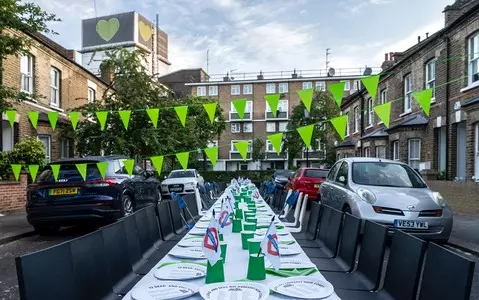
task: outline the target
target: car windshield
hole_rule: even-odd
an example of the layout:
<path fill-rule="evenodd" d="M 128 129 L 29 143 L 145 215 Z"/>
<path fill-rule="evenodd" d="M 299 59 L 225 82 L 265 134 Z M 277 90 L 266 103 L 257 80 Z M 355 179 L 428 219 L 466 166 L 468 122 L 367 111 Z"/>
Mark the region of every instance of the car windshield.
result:
<path fill-rule="evenodd" d="M 380 162 L 354 162 L 352 166 L 352 181 L 356 184 L 363 185 L 408 188 L 425 188 L 426 186 L 424 182 L 420 177 L 415 170 L 406 165 L 394 163 Z"/>
<path fill-rule="evenodd" d="M 191 177 L 195 177 L 194 171 L 174 171 L 169 174 L 168 178 L 180 178 Z"/>
<path fill-rule="evenodd" d="M 67 182 L 78 182 L 83 181 L 83 179 L 77 168 L 74 164 L 62 164 L 59 171 L 58 178 L 58 182 L 62 183 Z M 46 167 L 40 174 L 37 178 L 37 183 L 55 183 L 54 176 L 51 167 Z M 96 165 L 88 164 L 87 167 L 86 177 L 86 181 L 98 180 L 101 179 L 101 175 Z"/>
<path fill-rule="evenodd" d="M 279 176 L 286 177 L 292 176 L 295 173 L 289 170 L 276 170 L 274 174 L 275 177 Z"/>
<path fill-rule="evenodd" d="M 328 174 L 329 170 L 321 170 L 313 169 L 309 169 L 304 171 L 304 177 L 322 178 L 326 178 Z"/>

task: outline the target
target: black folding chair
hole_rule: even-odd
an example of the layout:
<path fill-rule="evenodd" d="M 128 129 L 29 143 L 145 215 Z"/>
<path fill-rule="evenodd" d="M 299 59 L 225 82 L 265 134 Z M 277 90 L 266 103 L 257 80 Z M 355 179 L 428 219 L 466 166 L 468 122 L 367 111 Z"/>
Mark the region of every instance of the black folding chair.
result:
<path fill-rule="evenodd" d="M 175 234 L 182 238 L 186 233 L 186 226 L 184 218 L 181 214 L 181 212 L 176 202 L 172 201 L 168 201 L 168 205 L 169 205 L 173 228 Z"/>
<path fill-rule="evenodd" d="M 148 259 L 148 256 L 157 248 L 153 245 L 158 241 L 150 232 L 150 224 L 148 218 L 148 213 L 149 207 L 146 207 L 137 211 L 136 211 L 134 215 L 135 217 L 139 242 L 142 254 L 145 259 Z"/>
<path fill-rule="evenodd" d="M 386 272 L 383 287 L 379 292 L 357 291 L 352 290 L 334 289 L 341 299 L 361 300 L 376 299 L 380 300 L 393 299 L 415 300 L 416 298 L 423 261 L 427 243 L 409 234 L 400 231 L 396 231 L 393 238 L 390 254 L 388 260 Z M 434 298 L 437 299 L 449 299 L 447 298 Z"/>
<path fill-rule="evenodd" d="M 355 261 L 357 253 L 362 220 L 349 214 L 344 214 L 344 219 L 339 248 L 338 255 L 335 259 L 323 258 L 311 258 L 311 260 L 317 267 L 319 271 L 351 272 L 355 266 Z"/>
<path fill-rule="evenodd" d="M 308 245 L 317 245 L 314 241 L 316 238 L 318 230 L 318 227 L 321 215 L 321 205 L 313 201 L 309 215 L 308 224 L 302 228 L 302 232 L 298 233 L 294 233 L 292 234 L 295 239 L 302 248 Z M 306 217 L 305 219 L 303 222 L 306 222 Z"/>
<path fill-rule="evenodd" d="M 127 241 L 128 250 L 126 253 L 127 256 L 134 272 L 139 275 L 146 275 L 151 268 L 147 259 L 143 255 L 140 244 L 138 231 L 134 213 L 124 218 L 123 219 L 123 223 L 125 230 L 125 234 Z"/>
<path fill-rule="evenodd" d="M 163 202 L 157 205 L 158 215 L 158 220 L 160 224 L 160 228 L 162 235 L 163 240 L 167 241 L 170 240 L 181 240 L 179 239 L 175 239 L 176 237 L 175 232 L 174 234 L 173 226 L 170 209 L 168 202 Z"/>
<path fill-rule="evenodd" d="M 447 299 L 460 300 L 468 300 L 470 296 L 475 266 L 475 262 L 459 255 L 445 248 L 433 243 L 429 243 L 425 261 L 424 270 L 422 276 L 421 285 L 419 295 L 419 300 Z"/>
<path fill-rule="evenodd" d="M 383 226 L 368 220 L 366 220 L 364 230 L 363 238 L 360 251 L 358 266 L 356 270 L 352 273 L 330 272 L 325 271 L 320 273 L 337 289 L 344 289 L 372 291 L 378 289 L 379 287 L 387 239 L 387 228 Z"/>
<path fill-rule="evenodd" d="M 51 299 L 63 299 L 82 300 L 75 295 L 75 278 L 73 272 L 72 256 L 69 241 L 37 252 L 28 254 L 15 258 L 18 282 L 20 298 L 22 300 Z"/>

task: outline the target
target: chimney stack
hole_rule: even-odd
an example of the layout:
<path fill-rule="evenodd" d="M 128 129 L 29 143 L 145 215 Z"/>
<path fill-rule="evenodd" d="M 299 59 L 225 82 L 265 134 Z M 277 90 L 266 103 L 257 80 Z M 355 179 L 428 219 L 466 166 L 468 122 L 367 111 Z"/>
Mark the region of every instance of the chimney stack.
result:
<path fill-rule="evenodd" d="M 229 74 L 228 72 L 224 78 L 223 76 L 223 81 L 226 82 L 230 81 Z"/>
<path fill-rule="evenodd" d="M 72 49 L 68 49 L 70 50 L 67 50 L 67 54 L 69 59 L 73 61 L 76 61 L 76 51 Z"/>
<path fill-rule="evenodd" d="M 257 79 L 259 80 L 263 80 L 264 78 L 262 71 L 261 70 L 259 75 L 257 75 Z"/>
<path fill-rule="evenodd" d="M 389 61 L 388 57 L 388 53 L 385 53 L 385 61 Z"/>
<path fill-rule="evenodd" d="M 429 32 L 426 33 L 426 38 L 430 37 L 429 36 Z"/>
<path fill-rule="evenodd" d="M 395 59 L 393 52 L 391 52 L 390 51 L 389 56 L 390 61 L 394 61 Z"/>
<path fill-rule="evenodd" d="M 418 43 L 422 42 L 421 41 L 421 37 L 419 35 L 418 37 Z"/>
<path fill-rule="evenodd" d="M 298 74 L 296 73 L 296 69 L 294 69 L 294 71 L 292 75 L 292 78 L 298 78 Z"/>

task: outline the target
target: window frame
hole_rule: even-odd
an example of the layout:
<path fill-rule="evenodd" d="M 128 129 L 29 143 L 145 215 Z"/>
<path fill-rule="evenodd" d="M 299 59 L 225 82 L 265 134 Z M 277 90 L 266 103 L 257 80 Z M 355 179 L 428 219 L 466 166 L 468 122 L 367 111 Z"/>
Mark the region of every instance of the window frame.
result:
<path fill-rule="evenodd" d="M 469 52 L 468 59 L 468 86 L 474 86 L 479 85 L 479 36 L 479 32 L 477 32 L 468 38 L 468 54 Z M 474 74 L 472 73 L 473 71 L 474 65 L 475 65 L 477 69 L 477 74 L 476 72 L 478 78 L 477 80 L 473 80 Z M 478 49 L 474 49 L 476 46 Z"/>
<path fill-rule="evenodd" d="M 230 128 L 231 133 L 235 134 L 240 133 L 241 133 L 241 123 L 230 123 L 231 130 Z M 233 130 L 233 128 L 238 128 L 237 130 Z"/>
<path fill-rule="evenodd" d="M 253 94 L 253 85 L 251 84 L 244 84 L 243 87 L 243 94 L 245 95 L 249 95 Z M 247 88 L 248 86 L 248 90 Z"/>
<path fill-rule="evenodd" d="M 394 142 L 393 140 L 393 144 L 392 151 L 393 151 L 392 156 L 392 160 L 396 161 L 400 161 L 400 149 L 399 140 L 395 140 Z"/>
<path fill-rule="evenodd" d="M 276 122 L 266 122 L 266 132 L 268 133 L 272 133 L 276 132 Z M 272 131 L 268 129 L 268 126 L 271 126 L 272 125 L 274 126 L 274 130 Z"/>
<path fill-rule="evenodd" d="M 277 153 L 274 148 L 272 143 L 267 139 L 266 142 L 265 149 L 267 153 Z M 280 148 L 280 153 L 283 149 L 284 143 L 282 140 Z M 269 149 L 271 146 L 271 150 Z"/>
<path fill-rule="evenodd" d="M 218 96 L 218 86 L 216 85 L 211 85 L 209 86 L 208 87 L 208 95 L 211 96 Z M 213 94 L 212 92 L 213 90 Z"/>
<path fill-rule="evenodd" d="M 347 116 L 346 129 L 345 137 L 348 137 L 350 135 L 349 116 L 349 112 L 346 112 L 345 115 Z"/>
<path fill-rule="evenodd" d="M 289 86 L 288 82 L 283 82 L 278 84 L 278 93 L 283 94 L 285 94 L 289 92 Z"/>
<path fill-rule="evenodd" d="M 276 84 L 274 83 L 267 83 L 265 89 L 266 94 L 275 94 L 276 92 Z"/>
<path fill-rule="evenodd" d="M 313 87 L 313 82 L 311 81 L 307 82 L 302 82 L 302 88 L 303 90 L 312 89 Z"/>
<path fill-rule="evenodd" d="M 406 75 L 405 75 L 403 79 L 403 90 L 404 94 L 403 109 L 403 113 L 410 113 L 412 110 L 412 74 L 410 73 Z"/>
<path fill-rule="evenodd" d="M 41 138 L 47 138 L 48 144 L 48 154 L 45 148 L 45 159 L 47 163 L 50 162 L 51 162 L 51 149 L 52 139 L 51 135 L 43 134 L 39 134 L 38 136 L 37 134 L 37 138 L 40 142 L 44 143 L 41 140 Z M 45 144 L 44 145 L 45 147 Z"/>
<path fill-rule="evenodd" d="M 198 86 L 197 88 L 196 95 L 200 97 L 203 97 L 207 95 L 206 86 Z M 199 92 L 202 91 L 201 93 Z"/>
<path fill-rule="evenodd" d="M 436 101 L 435 95 L 436 85 L 436 64 L 437 60 L 438 59 L 434 58 L 426 62 L 425 67 L 425 87 L 426 89 L 431 88 L 432 90 L 432 94 L 431 103 L 435 103 Z M 434 66 L 434 76 L 431 80 L 429 77 L 429 67 L 432 63 Z"/>
<path fill-rule="evenodd" d="M 315 84 L 315 90 L 325 91 L 326 89 L 326 82 L 324 81 L 316 81 Z"/>
<path fill-rule="evenodd" d="M 353 110 L 354 112 L 354 133 L 357 133 L 359 130 L 360 117 L 359 114 L 359 106 L 355 106 Z"/>
<path fill-rule="evenodd" d="M 231 85 L 231 95 L 241 95 L 241 85 Z"/>
<path fill-rule="evenodd" d="M 373 125 L 373 119 L 374 115 L 373 108 L 373 99 L 371 98 L 370 97 L 367 101 L 367 112 L 366 110 L 367 118 L 367 127 L 372 127 Z"/>
<path fill-rule="evenodd" d="M 94 88 L 90 87 L 88 87 L 88 93 L 87 100 L 88 98 L 88 103 L 94 103 L 94 102 L 96 99 L 96 90 Z"/>
<path fill-rule="evenodd" d="M 365 147 L 364 150 L 363 157 L 371 157 L 371 148 L 369 147 Z"/>
<path fill-rule="evenodd" d="M 33 94 L 34 90 L 34 82 L 33 84 L 34 76 L 34 59 L 33 55 L 29 54 L 27 55 L 21 55 L 20 58 L 20 91 L 29 94 Z M 24 89 L 25 85 L 24 81 L 27 80 L 28 89 Z M 22 66 L 25 62 L 27 64 L 26 68 L 21 68 L 23 67 Z M 27 73 L 23 72 L 23 69 L 27 69 Z"/>
<path fill-rule="evenodd" d="M 419 165 L 421 161 L 421 139 L 419 138 L 410 138 L 412 139 L 408 139 L 408 164 L 411 168 L 415 169 L 412 165 L 411 167 L 411 162 L 417 162 L 418 166 L 417 170 L 418 168 L 419 170 Z M 411 157 L 411 142 L 418 142 L 418 157 Z"/>
<path fill-rule="evenodd" d="M 61 89 L 61 71 L 58 69 L 52 66 L 50 69 L 50 104 L 51 106 L 60 107 L 61 101 L 60 97 L 61 95 L 60 91 Z M 55 99 L 57 101 L 54 101 L 54 97 Z M 55 78 L 55 83 L 54 81 Z"/>
<path fill-rule="evenodd" d="M 251 122 L 246 122 L 244 123 L 243 124 L 243 133 L 252 133 L 253 131 L 253 123 Z M 246 127 L 249 125 L 251 129 L 250 131 L 246 131 Z"/>
<path fill-rule="evenodd" d="M 279 122 L 278 125 L 278 132 L 286 132 L 287 130 L 288 122 Z M 284 130 L 281 130 L 281 127 L 283 123 L 284 125 Z"/>
<path fill-rule="evenodd" d="M 375 157 L 378 158 L 382 159 L 386 159 L 386 146 L 382 145 L 377 145 L 379 146 L 375 146 Z M 384 149 L 383 154 L 384 152 L 384 157 L 380 157 L 379 155 L 379 151 L 378 150 L 380 149 Z"/>
<path fill-rule="evenodd" d="M 239 153 L 235 147 L 234 148 L 234 143 L 244 141 L 248 141 L 248 149 L 247 153 L 251 153 L 252 151 L 252 145 L 253 141 L 251 140 L 231 140 L 230 145 L 230 152 Z"/>
<path fill-rule="evenodd" d="M 342 81 L 345 83 L 344 87 L 344 91 L 350 91 L 351 89 L 351 82 L 349 81 Z"/>
<path fill-rule="evenodd" d="M 387 103 L 387 88 L 385 88 L 380 91 L 380 105 Z"/>
<path fill-rule="evenodd" d="M 360 90 L 361 88 L 361 80 L 354 80 L 353 83 L 353 90 L 356 91 Z"/>

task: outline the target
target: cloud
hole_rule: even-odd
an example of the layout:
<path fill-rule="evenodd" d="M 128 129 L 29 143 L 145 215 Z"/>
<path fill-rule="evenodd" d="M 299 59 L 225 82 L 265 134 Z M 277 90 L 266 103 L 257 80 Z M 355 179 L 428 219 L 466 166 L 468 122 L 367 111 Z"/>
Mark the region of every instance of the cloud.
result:
<path fill-rule="evenodd" d="M 375 5 L 383 5 L 390 4 L 394 1 L 392 0 L 346 0 L 339 3 L 339 4 L 341 8 L 346 10 L 353 14 L 359 13 L 361 11 L 368 6 Z"/>

